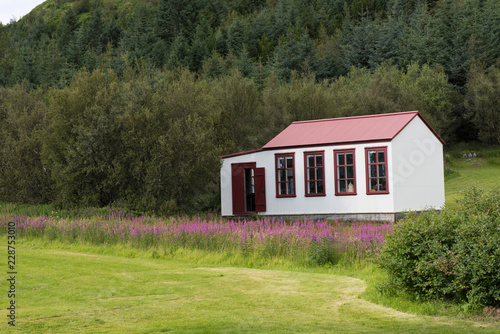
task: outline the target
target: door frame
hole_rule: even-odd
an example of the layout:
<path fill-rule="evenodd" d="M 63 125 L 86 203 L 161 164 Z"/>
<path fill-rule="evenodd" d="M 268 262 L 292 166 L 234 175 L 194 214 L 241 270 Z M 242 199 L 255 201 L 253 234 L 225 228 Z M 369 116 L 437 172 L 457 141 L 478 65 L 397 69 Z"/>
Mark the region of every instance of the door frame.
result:
<path fill-rule="evenodd" d="M 246 215 L 258 212 L 266 212 L 265 171 L 263 167 L 259 168 L 256 167 L 256 162 L 248 162 L 246 163 L 235 163 L 231 164 L 231 176 L 232 184 L 231 188 L 232 196 L 232 215 Z M 254 201 L 255 211 L 247 211 L 247 197 L 245 174 L 245 169 L 253 169 L 254 180 L 253 184 L 255 197 Z"/>

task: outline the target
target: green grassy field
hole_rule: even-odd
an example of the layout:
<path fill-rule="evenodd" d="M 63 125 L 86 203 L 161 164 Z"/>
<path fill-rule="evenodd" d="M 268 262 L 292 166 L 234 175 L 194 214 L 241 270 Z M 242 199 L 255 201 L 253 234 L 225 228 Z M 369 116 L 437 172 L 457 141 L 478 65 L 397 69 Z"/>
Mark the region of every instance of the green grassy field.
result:
<path fill-rule="evenodd" d="M 254 269 L 168 259 L 153 259 L 145 252 L 129 253 L 135 257 L 108 254 L 115 252 L 103 246 L 86 246 L 66 245 L 36 240 L 22 240 L 16 249 L 18 259 L 16 289 L 17 318 L 15 327 L 8 329 L 13 333 L 223 333 L 479 333 L 499 333 L 500 321 L 475 317 L 423 316 L 400 312 L 359 298 L 367 286 L 366 281 L 329 272 Z M 0 331 L 7 329 L 7 321 L 4 315 Z M 2 305 L 8 305 L 7 295 L 2 293 Z M 2 279 L 2 290 L 6 291 L 6 281 Z"/>
<path fill-rule="evenodd" d="M 500 186 L 500 148 L 496 147 L 482 148 L 471 144 L 467 145 L 464 144 L 453 148 L 449 151 L 445 153 L 445 169 L 455 172 L 445 178 L 445 201 L 447 206 L 452 207 L 456 207 L 456 200 L 462 196 L 461 192 L 467 187 L 474 185 L 478 185 L 484 189 L 488 189 Z M 477 154 L 477 158 L 463 158 L 462 153 L 472 152 Z"/>

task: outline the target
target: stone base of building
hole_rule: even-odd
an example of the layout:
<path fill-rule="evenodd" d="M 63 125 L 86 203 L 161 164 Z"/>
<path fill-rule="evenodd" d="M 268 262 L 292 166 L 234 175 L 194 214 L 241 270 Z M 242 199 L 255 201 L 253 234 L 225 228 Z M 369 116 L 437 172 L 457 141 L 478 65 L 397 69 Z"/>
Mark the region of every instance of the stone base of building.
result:
<path fill-rule="evenodd" d="M 314 220 L 322 220 L 324 219 L 342 221 L 349 221 L 384 222 L 392 223 L 396 222 L 401 219 L 404 218 L 405 214 L 404 212 L 397 212 L 395 213 L 354 213 L 332 214 L 317 214 L 295 215 L 267 215 L 264 213 L 259 213 L 255 214 L 256 217 L 271 218 L 288 220 L 293 221 Z M 247 218 L 252 217 L 252 215 L 248 216 L 232 216 L 235 218 Z"/>

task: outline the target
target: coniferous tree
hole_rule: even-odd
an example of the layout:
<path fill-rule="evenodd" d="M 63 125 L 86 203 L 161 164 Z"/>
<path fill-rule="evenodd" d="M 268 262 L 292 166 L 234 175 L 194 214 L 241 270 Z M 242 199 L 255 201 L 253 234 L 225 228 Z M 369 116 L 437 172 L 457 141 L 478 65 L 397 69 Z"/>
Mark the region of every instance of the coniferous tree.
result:
<path fill-rule="evenodd" d="M 375 51 L 375 44 L 379 37 L 379 26 L 373 20 L 364 17 L 358 23 L 351 19 L 346 20 L 338 38 L 338 42 L 343 56 L 344 66 L 347 70 L 352 67 L 370 67 L 372 58 L 374 57 Z"/>
<path fill-rule="evenodd" d="M 273 65 L 280 77 L 289 81 L 292 71 L 301 72 L 304 68 L 304 61 L 310 56 L 313 46 L 312 41 L 307 33 L 303 33 L 297 28 L 290 26 L 286 36 L 283 36 L 280 40 L 280 45 L 275 50 L 273 62 Z"/>
<path fill-rule="evenodd" d="M 38 65 L 36 61 L 36 56 L 31 48 L 27 46 L 24 46 L 18 49 L 20 53 L 15 59 L 13 67 L 12 76 L 13 82 L 17 83 L 21 83 L 25 80 L 29 82 L 33 87 L 39 85 L 39 76 Z"/>
<path fill-rule="evenodd" d="M 73 7 L 69 7 L 66 11 L 59 26 L 56 31 L 56 38 L 58 46 L 61 51 L 66 58 L 69 55 L 68 48 L 71 42 L 74 37 L 74 33 L 78 25 L 77 18 L 74 11 L 73 12 Z"/>
<path fill-rule="evenodd" d="M 190 51 L 191 55 L 191 60 L 190 69 L 195 72 L 197 72 L 201 69 L 204 59 L 209 55 L 209 51 L 207 45 L 207 41 L 211 33 L 211 29 L 208 23 L 209 22 L 205 20 L 200 22 L 196 28 L 196 30 Z"/>
<path fill-rule="evenodd" d="M 86 40 L 90 48 L 92 48 L 98 52 L 104 51 L 106 45 L 104 42 L 104 23 L 101 16 L 101 11 L 99 8 L 95 8 L 91 20 L 86 31 Z"/>
<path fill-rule="evenodd" d="M 186 38 L 181 34 L 176 37 L 171 46 L 169 55 L 167 59 L 166 66 L 167 68 L 172 70 L 185 67 L 189 67 L 191 61 L 191 57 L 189 51 L 189 46 Z"/>
<path fill-rule="evenodd" d="M 437 39 L 437 47 L 439 51 L 436 61 L 444 66 L 451 82 L 458 88 L 463 88 L 465 84 L 470 64 L 471 55 L 469 42 L 474 34 L 473 31 L 475 29 L 473 21 L 478 3 L 478 0 L 468 0 L 461 2 L 446 0 L 440 3 L 440 10 L 436 16 L 436 22 L 437 34 L 440 38 Z"/>
<path fill-rule="evenodd" d="M 227 43 L 229 52 L 235 55 L 239 55 L 240 52 L 246 43 L 246 35 L 245 31 L 246 31 L 244 24 L 241 20 L 235 20 L 230 26 L 228 30 L 228 34 Z"/>
<path fill-rule="evenodd" d="M 229 53 L 227 42 L 227 30 L 224 28 L 220 28 L 216 33 L 215 38 L 215 42 L 216 50 L 221 56 L 225 56 Z"/>
<path fill-rule="evenodd" d="M 84 27 L 80 26 L 75 33 L 74 37 L 71 41 L 68 46 L 67 53 L 67 59 L 74 67 L 79 68 L 84 66 L 85 59 L 85 55 L 87 51 L 88 47 L 88 43 L 86 41 L 86 33 Z"/>
<path fill-rule="evenodd" d="M 180 34 L 184 34 L 184 36 L 189 36 L 192 32 L 192 17 L 194 13 L 194 6 L 192 1 L 186 0 L 160 0 L 156 16 L 157 35 L 161 38 L 165 40 L 168 44 L 173 43 L 174 39 Z"/>
<path fill-rule="evenodd" d="M 477 27 L 477 34 L 471 37 L 475 44 L 476 48 L 475 53 L 476 57 L 486 64 L 486 66 L 495 65 L 500 56 L 500 2 L 493 0 L 486 0 L 483 5 L 482 9 L 477 16 L 474 17 L 473 25 Z"/>

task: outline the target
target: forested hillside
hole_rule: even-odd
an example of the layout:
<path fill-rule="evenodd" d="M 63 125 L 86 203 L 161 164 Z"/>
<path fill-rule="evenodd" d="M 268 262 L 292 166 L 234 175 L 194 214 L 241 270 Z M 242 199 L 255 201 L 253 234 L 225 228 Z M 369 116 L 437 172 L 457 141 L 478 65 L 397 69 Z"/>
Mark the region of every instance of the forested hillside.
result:
<path fill-rule="evenodd" d="M 478 141 L 487 144 L 500 144 L 500 2 L 495 0 L 217 0 L 48 0 L 20 21 L 0 27 L 0 200 L 36 203 L 52 202 L 65 207 L 119 205 L 165 213 L 204 209 L 218 206 L 219 155 L 260 147 L 292 121 L 378 113 L 419 110 L 447 142 Z"/>

